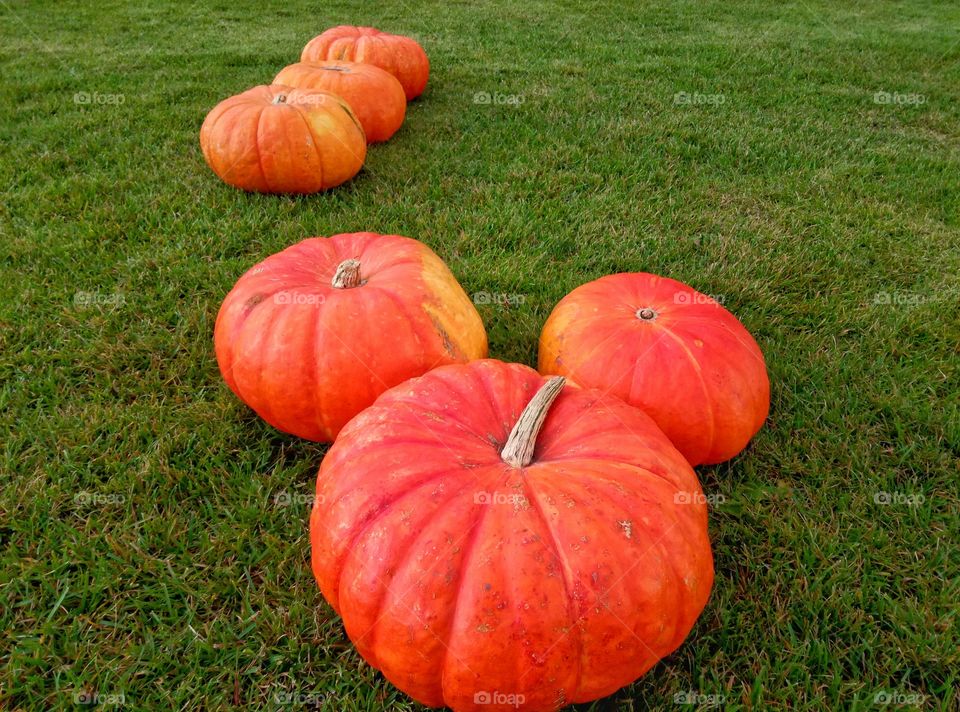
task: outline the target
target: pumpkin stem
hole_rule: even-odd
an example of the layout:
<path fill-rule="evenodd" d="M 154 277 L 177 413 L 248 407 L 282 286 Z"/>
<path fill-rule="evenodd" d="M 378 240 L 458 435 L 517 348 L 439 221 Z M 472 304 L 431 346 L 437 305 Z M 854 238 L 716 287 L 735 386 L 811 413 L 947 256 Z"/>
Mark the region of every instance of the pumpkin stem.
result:
<path fill-rule="evenodd" d="M 537 437 L 543 425 L 552 404 L 564 387 L 565 377 L 555 376 L 547 381 L 537 392 L 524 409 L 513 428 L 505 445 L 501 451 L 501 459 L 508 464 L 518 468 L 526 467 L 532 461 Z"/>
<path fill-rule="evenodd" d="M 353 259 L 347 259 L 339 264 L 332 280 L 332 287 L 340 289 L 346 289 L 356 287 L 361 285 L 360 270 L 360 264 L 359 260 Z"/>
<path fill-rule="evenodd" d="M 642 308 L 637 310 L 636 314 L 637 318 L 646 321 L 650 321 L 655 320 L 658 315 L 654 309 L 648 307 L 646 308 Z"/>

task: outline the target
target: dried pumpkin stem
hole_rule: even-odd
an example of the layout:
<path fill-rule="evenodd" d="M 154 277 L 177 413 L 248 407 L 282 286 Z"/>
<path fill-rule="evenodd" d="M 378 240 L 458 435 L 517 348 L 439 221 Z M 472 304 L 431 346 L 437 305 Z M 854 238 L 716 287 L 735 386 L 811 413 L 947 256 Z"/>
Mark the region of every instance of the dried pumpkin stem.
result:
<path fill-rule="evenodd" d="M 537 437 L 543 425 L 552 404 L 564 387 L 565 377 L 557 376 L 547 381 L 537 392 L 524 409 L 513 428 L 505 445 L 501 451 L 501 459 L 508 464 L 519 468 L 526 467 L 532 461 Z"/>
<path fill-rule="evenodd" d="M 332 280 L 332 287 L 340 289 L 346 289 L 356 287 L 361 284 L 360 268 L 360 264 L 359 260 L 353 259 L 347 259 L 339 264 Z"/>

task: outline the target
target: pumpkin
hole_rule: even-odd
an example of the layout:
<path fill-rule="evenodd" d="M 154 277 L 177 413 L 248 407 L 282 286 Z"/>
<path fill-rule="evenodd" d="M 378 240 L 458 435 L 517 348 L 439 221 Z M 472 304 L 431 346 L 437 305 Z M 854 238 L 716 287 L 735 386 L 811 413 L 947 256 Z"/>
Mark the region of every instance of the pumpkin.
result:
<path fill-rule="evenodd" d="M 680 282 L 648 273 L 625 273 L 606 276 L 576 288 L 557 305 L 545 323 L 539 343 L 539 369 L 541 373 L 563 375 L 580 384 L 614 394 L 648 413 L 692 465 L 717 463 L 738 455 L 761 427 L 769 413 L 770 385 L 762 352 L 746 328 L 717 301 Z"/>
<path fill-rule="evenodd" d="M 397 78 L 403 87 L 408 101 L 423 93 L 429 76 L 429 60 L 423 48 L 414 40 L 405 36 L 386 33 L 371 27 L 339 26 L 329 29 L 311 40 L 302 50 L 301 62 L 319 62 L 329 60 L 344 60 L 375 65 L 387 71 Z"/>
<path fill-rule="evenodd" d="M 244 190 L 271 193 L 312 193 L 334 187 L 354 177 L 363 165 L 366 153 L 366 142 L 362 128 L 349 106 L 340 98 L 327 92 L 299 90 L 280 85 L 257 86 L 221 102 L 207 116 L 200 131 L 200 144 L 206 161 L 216 174 L 227 183 Z"/>
<path fill-rule="evenodd" d="M 427 245 L 406 237 L 365 232 L 307 239 L 265 259 L 242 276 L 224 300 L 217 317 L 214 335 L 216 356 L 222 375 L 231 390 L 271 425 L 286 432 L 314 441 L 332 441 L 346 423 L 387 389 L 436 366 L 485 357 L 487 339 L 479 314 L 444 262 Z"/>
<path fill-rule="evenodd" d="M 463 710 L 550 710 L 603 697 L 636 679 L 682 643 L 705 605 L 714 579 L 705 501 L 692 468 L 645 413 L 605 393 L 564 386 L 563 377 L 544 378 L 529 367 L 490 360 L 441 367 L 390 390 L 348 424 L 321 463 L 311 520 L 312 568 L 323 595 L 342 618 L 347 633 L 363 657 L 396 686 L 423 704 Z"/>
<path fill-rule="evenodd" d="M 351 107 L 364 130 L 368 143 L 381 142 L 390 138 L 403 123 L 406 109 L 406 100 L 403 88 L 395 77 L 378 67 L 367 64 L 329 60 L 315 63 L 302 62 L 285 67 L 274 79 L 274 83 L 292 86 L 300 89 L 328 91 L 342 97 Z"/>

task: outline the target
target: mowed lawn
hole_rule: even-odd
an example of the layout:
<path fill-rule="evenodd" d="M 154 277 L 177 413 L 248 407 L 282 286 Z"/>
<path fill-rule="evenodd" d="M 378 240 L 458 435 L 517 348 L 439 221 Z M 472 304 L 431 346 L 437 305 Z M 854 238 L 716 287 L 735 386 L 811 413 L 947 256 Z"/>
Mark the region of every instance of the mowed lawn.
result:
<path fill-rule="evenodd" d="M 960 565 L 960 6 L 951 2 L 495 2 L 114 2 L 1 0 L 0 239 L 0 414 L 3 424 L 0 505 L 0 709 L 61 710 L 88 699 L 136 710 L 318 707 L 331 710 L 420 710 L 359 658 L 310 575 L 306 517 L 324 447 L 279 434 L 228 392 L 213 360 L 212 331 L 220 301 L 247 267 L 304 237 L 364 230 L 413 236 L 431 245 L 480 304 L 493 357 L 535 365 L 538 332 L 554 304 L 572 288 L 610 272 L 651 270 L 718 297 L 751 330 L 765 353 L 772 382 L 772 416 L 747 451 L 730 463 L 697 470 L 709 495 L 717 579 L 710 603 L 685 645 L 634 685 L 583 710 L 958 708 Z M 430 83 L 391 142 L 372 147 L 361 175 L 336 191 L 308 197 L 248 196 L 221 183 L 204 164 L 197 135 L 206 111 L 231 94 L 268 81 L 317 33 L 335 24 L 367 24 L 417 37 L 433 61 Z"/>

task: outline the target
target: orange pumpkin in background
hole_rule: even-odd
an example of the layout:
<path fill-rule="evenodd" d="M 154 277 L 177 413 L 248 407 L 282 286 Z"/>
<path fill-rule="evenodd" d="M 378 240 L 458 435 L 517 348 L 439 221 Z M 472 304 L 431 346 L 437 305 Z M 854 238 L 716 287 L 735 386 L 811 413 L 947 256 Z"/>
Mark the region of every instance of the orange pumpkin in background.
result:
<path fill-rule="evenodd" d="M 385 390 L 436 366 L 482 358 L 487 354 L 486 333 L 475 307 L 442 260 L 427 246 L 411 238 L 365 232 L 307 239 L 265 259 L 242 276 L 222 303 L 215 325 L 215 350 L 221 372 L 230 389 L 270 424 L 279 429 L 314 441 L 332 441 L 346 422 L 369 405 Z"/>
<path fill-rule="evenodd" d="M 388 72 L 373 65 L 331 60 L 313 63 L 303 62 L 291 65 L 281 70 L 274 80 L 274 84 L 282 84 L 302 89 L 328 91 L 341 97 L 350 105 L 364 130 L 368 143 L 387 141 L 399 128 L 405 118 L 406 100 L 403 88 L 398 80 Z"/>
<path fill-rule="evenodd" d="M 428 57 L 419 43 L 409 37 L 386 33 L 371 27 L 338 26 L 327 30 L 313 39 L 303 48 L 301 62 L 320 62 L 328 60 L 343 60 L 371 64 L 386 70 L 400 81 L 408 101 L 422 94 L 428 80 L 430 67 Z"/>
<path fill-rule="evenodd" d="M 580 385 L 611 393 L 648 413 L 692 465 L 717 463 L 736 456 L 760 429 L 770 410 L 770 385 L 763 355 L 747 329 L 714 299 L 672 279 L 646 273 L 623 273 L 606 276 L 578 287 L 560 301 L 546 321 L 540 338 L 539 365 L 540 373 L 564 375 Z"/>
<path fill-rule="evenodd" d="M 339 185 L 356 175 L 364 164 L 367 143 L 361 125 L 346 102 L 336 95 L 320 91 L 306 91 L 279 85 L 257 86 L 221 102 L 207 115 L 200 132 L 200 144 L 207 163 L 222 180 L 242 190 L 270 193 L 313 193 Z"/>
<path fill-rule="evenodd" d="M 614 397 L 563 385 L 564 378 L 544 378 L 529 367 L 490 360 L 439 368 L 390 390 L 348 424 L 321 463 L 311 521 L 312 568 L 323 594 L 342 618 L 347 633 L 365 659 L 396 686 L 423 704 L 460 710 L 550 710 L 607 696 L 639 677 L 682 643 L 708 600 L 714 576 L 705 500 L 692 468 L 645 413 Z"/>

